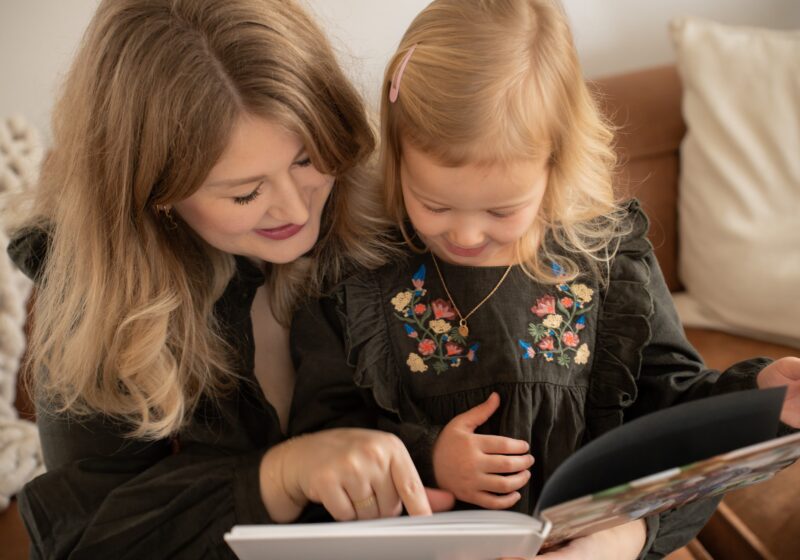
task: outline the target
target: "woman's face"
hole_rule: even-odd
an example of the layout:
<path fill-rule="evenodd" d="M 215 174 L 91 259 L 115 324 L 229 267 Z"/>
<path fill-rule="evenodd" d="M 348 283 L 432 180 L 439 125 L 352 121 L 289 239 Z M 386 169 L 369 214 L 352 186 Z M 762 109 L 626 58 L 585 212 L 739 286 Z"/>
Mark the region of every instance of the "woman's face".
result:
<path fill-rule="evenodd" d="M 230 253 L 274 263 L 290 263 L 310 250 L 318 240 L 321 214 L 334 182 L 333 176 L 320 173 L 311 163 L 301 138 L 272 121 L 246 114 L 234 126 L 228 146 L 201 187 L 189 197 L 174 204 L 175 211 L 198 235 L 215 248 Z"/>

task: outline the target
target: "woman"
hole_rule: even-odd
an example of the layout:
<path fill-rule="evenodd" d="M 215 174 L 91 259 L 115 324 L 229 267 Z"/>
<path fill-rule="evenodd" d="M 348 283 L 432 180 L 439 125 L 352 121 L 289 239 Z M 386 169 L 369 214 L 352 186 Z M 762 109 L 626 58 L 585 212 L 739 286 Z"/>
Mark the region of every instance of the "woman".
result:
<path fill-rule="evenodd" d="M 394 436 L 365 430 L 334 430 L 284 442 L 283 432 L 293 383 L 286 328 L 294 303 L 340 277 L 350 264 L 373 266 L 387 257 L 378 250 L 383 224 L 368 188 L 366 165 L 375 143 L 360 100 L 338 67 L 323 34 L 297 6 L 284 0 L 103 0 L 92 20 L 54 113 L 54 147 L 44 167 L 33 211 L 8 251 L 38 285 L 30 353 L 47 473 L 31 482 L 20 495 L 20 507 L 33 542 L 33 557 L 230 557 L 221 536 L 236 523 L 290 522 L 308 514 L 307 503 L 320 502 L 336 520 L 398 514 L 403 502 L 410 514 L 430 513 L 430 506 L 406 450 Z"/>

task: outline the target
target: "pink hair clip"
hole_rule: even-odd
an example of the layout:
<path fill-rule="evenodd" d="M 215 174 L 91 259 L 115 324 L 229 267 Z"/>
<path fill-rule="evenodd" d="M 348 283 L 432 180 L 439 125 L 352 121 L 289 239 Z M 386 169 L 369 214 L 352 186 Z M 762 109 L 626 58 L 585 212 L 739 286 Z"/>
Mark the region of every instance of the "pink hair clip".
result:
<path fill-rule="evenodd" d="M 389 99 L 391 103 L 395 103 L 399 95 L 399 89 L 403 74 L 408 63 L 418 44 L 414 44 L 408 51 L 404 57 L 401 63 L 396 70 L 392 78 L 389 94 Z"/>

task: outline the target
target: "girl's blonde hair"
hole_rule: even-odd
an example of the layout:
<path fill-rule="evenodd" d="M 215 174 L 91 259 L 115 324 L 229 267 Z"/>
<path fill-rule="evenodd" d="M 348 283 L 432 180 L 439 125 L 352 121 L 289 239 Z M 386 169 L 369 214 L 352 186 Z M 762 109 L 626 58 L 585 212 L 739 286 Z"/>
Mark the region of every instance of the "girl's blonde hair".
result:
<path fill-rule="evenodd" d="M 612 145 L 613 133 L 599 112 L 585 84 L 565 14 L 558 3 L 546 0 L 435 0 L 415 18 L 385 72 L 381 102 L 381 159 L 384 175 L 387 210 L 402 232 L 407 217 L 402 196 L 400 166 L 404 141 L 445 165 L 484 164 L 489 165 L 541 158 L 549 160 L 549 181 L 538 216 L 530 232 L 517 245 L 517 256 L 527 272 L 538 281 L 556 282 L 552 262 L 558 262 L 571 279 L 580 271 L 575 256 L 596 271 L 610 258 L 609 241 L 619 234 L 622 211 L 612 189 L 612 174 L 616 160 Z M 408 53 L 416 45 L 400 79 L 398 99 L 392 103 L 389 98 L 392 79 Z"/>
<path fill-rule="evenodd" d="M 234 361 L 214 314 L 214 306 L 234 272 L 234 257 L 209 246 L 183 223 L 175 224 L 155 210 L 188 197 L 197 190 L 223 152 L 237 117 L 246 113 L 273 120 L 301 137 L 316 168 L 337 178 L 323 216 L 320 240 L 308 259 L 267 269 L 271 307 L 285 324 L 297 300 L 320 289 L 322 279 L 335 281 L 350 264 L 381 265 L 382 203 L 375 191 L 369 164 L 375 141 L 362 101 L 343 74 L 323 33 L 293 1 L 279 0 L 106 0 L 100 3 L 65 82 L 53 116 L 54 147 L 44 166 L 33 213 L 25 224 L 49 231 L 49 244 L 35 299 L 30 371 L 37 373 L 36 389 L 56 410 L 81 415 L 98 411 L 126 423 L 135 437 L 160 438 L 176 432 L 191 414 L 202 396 L 217 397 L 235 385 Z"/>

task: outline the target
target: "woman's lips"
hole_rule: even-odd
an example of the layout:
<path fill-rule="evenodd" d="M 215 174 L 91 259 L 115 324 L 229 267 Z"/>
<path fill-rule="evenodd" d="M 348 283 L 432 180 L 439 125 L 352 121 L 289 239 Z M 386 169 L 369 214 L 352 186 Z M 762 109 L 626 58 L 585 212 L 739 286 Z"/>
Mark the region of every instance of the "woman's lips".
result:
<path fill-rule="evenodd" d="M 465 248 L 454 245 L 448 242 L 445 242 L 446 249 L 452 254 L 457 256 L 464 257 L 475 257 L 479 255 L 487 247 L 487 243 L 481 246 L 473 248 Z"/>
<path fill-rule="evenodd" d="M 289 224 L 277 228 L 263 229 L 258 229 L 254 231 L 260 235 L 269 239 L 276 240 L 284 240 L 292 237 L 302 230 L 304 226 L 302 225 Z"/>

